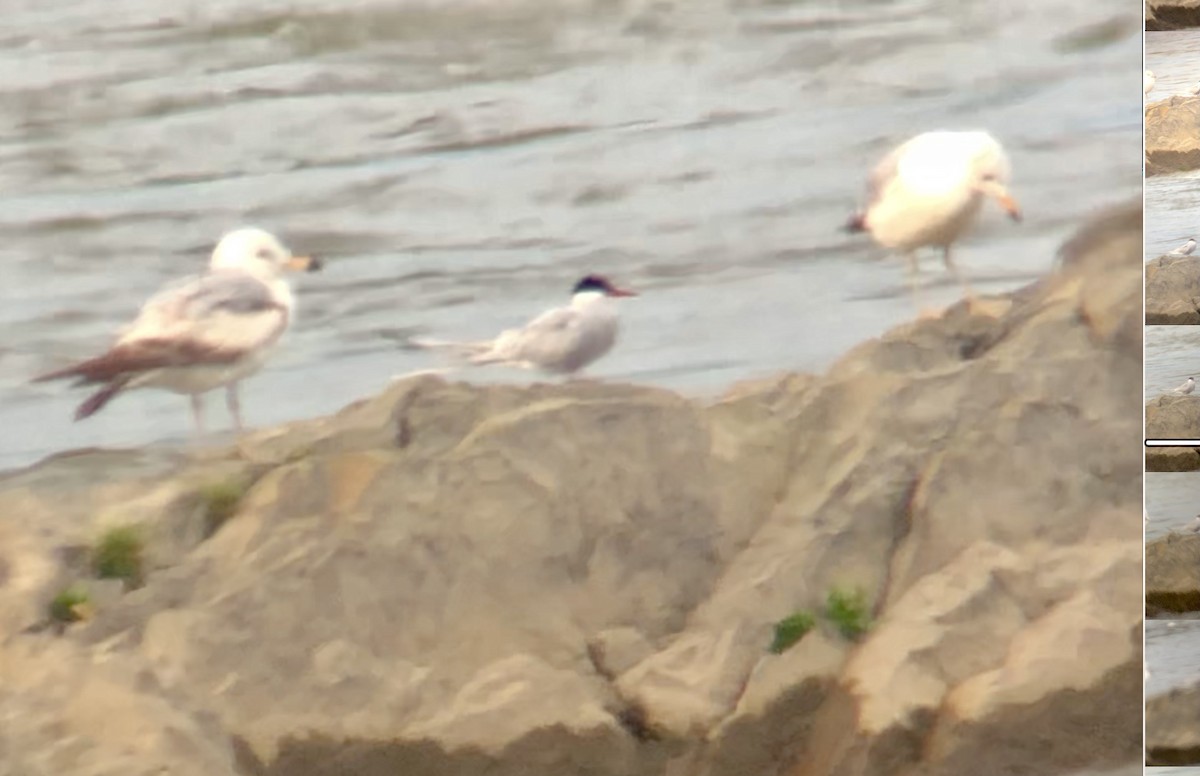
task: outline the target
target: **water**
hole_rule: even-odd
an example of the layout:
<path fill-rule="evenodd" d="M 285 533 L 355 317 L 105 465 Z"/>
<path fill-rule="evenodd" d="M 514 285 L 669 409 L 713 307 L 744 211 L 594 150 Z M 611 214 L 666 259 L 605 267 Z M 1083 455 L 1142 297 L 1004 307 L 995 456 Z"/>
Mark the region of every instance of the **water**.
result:
<path fill-rule="evenodd" d="M 1149 261 L 1179 247 L 1194 235 L 1200 241 L 1200 170 L 1181 173 L 1152 176 L 1146 179 L 1145 191 L 1144 240 L 1145 260 Z M 1193 258 L 1200 261 L 1200 253 L 1192 253 Z"/>
<path fill-rule="evenodd" d="M 1145 365 L 1144 400 L 1150 401 L 1181 386 L 1190 375 L 1200 380 L 1200 327 L 1159 325 L 1145 327 L 1144 338 L 1144 361 Z M 1200 397 L 1200 387 L 1190 395 Z"/>
<path fill-rule="evenodd" d="M 1145 682 L 1145 693 L 1147 697 L 1159 695 L 1176 688 L 1195 685 L 1200 681 L 1200 618 L 1200 614 L 1190 618 L 1148 619 L 1145 624 L 1145 650 L 1150 676 Z"/>
<path fill-rule="evenodd" d="M 1145 477 L 1145 506 L 1149 519 L 1144 530 L 1147 540 L 1155 539 L 1171 531 L 1188 532 L 1194 517 L 1200 512 L 1200 472 L 1146 472 Z"/>
<path fill-rule="evenodd" d="M 736 380 L 781 370 L 820 371 L 853 345 L 913 316 L 899 261 L 837 229 L 858 201 L 866 172 L 888 148 L 919 130 L 986 127 L 1007 144 L 1026 221 L 1016 227 L 990 206 L 980 230 L 958 254 L 980 291 L 1009 290 L 1048 270 L 1058 244 L 1094 209 L 1136 196 L 1140 185 L 1140 16 L 1128 0 L 963 5 L 953 0 L 818 3 L 705 0 L 679 4 L 612 0 L 400 2 L 132 0 L 46 3 L 8 3 L 0 39 L 0 314 L 0 469 L 66 448 L 186 438 L 190 424 L 184 398 L 152 392 L 124 396 L 84 424 L 69 419 L 82 393 L 26 381 L 39 370 L 96 352 L 162 282 L 199 269 L 220 232 L 250 222 L 278 232 L 294 250 L 324 255 L 328 270 L 300 280 L 298 325 L 267 370 L 244 386 L 246 419 L 259 426 L 330 412 L 381 387 L 394 375 L 432 366 L 429 356 L 400 347 L 411 334 L 451 337 L 486 336 L 564 300 L 574 279 L 600 270 L 644 293 L 624 306 L 624 338 L 594 374 L 708 395 Z M 928 303 L 950 303 L 959 295 L 936 259 L 927 261 Z M 529 376 L 491 369 L 472 379 L 527 380 Z M 216 397 L 210 399 L 210 422 L 225 422 Z"/>

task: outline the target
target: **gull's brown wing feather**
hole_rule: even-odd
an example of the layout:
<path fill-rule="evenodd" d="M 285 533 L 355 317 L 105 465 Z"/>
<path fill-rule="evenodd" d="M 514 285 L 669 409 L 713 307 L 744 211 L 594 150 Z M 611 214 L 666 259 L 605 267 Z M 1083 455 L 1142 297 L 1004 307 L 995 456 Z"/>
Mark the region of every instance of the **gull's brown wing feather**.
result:
<path fill-rule="evenodd" d="M 83 383 L 99 383 L 155 369 L 191 365 L 232 363 L 253 351 L 278 339 L 287 327 L 290 310 L 277 301 L 263 282 L 245 273 L 226 271 L 213 273 L 157 295 L 146 304 L 139 316 L 113 347 L 99 356 L 35 377 L 34 382 L 76 377 Z"/>

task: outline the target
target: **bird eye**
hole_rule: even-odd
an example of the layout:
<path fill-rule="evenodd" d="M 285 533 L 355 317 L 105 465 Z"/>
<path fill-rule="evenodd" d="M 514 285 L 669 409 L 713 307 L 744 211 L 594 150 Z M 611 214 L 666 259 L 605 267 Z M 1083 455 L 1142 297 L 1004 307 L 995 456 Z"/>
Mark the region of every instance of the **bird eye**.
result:
<path fill-rule="evenodd" d="M 261 248 L 257 251 L 256 256 L 257 258 L 265 260 L 271 260 L 273 257 L 271 251 L 267 248 Z"/>

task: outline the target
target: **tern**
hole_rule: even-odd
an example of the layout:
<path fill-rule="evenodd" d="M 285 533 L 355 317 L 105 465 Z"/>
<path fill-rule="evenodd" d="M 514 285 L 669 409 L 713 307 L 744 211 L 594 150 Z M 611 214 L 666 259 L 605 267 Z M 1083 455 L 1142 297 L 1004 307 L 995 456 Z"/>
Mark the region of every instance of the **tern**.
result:
<path fill-rule="evenodd" d="M 410 340 L 417 347 L 451 350 L 474 365 L 498 364 L 572 377 L 609 352 L 615 343 L 619 332 L 619 317 L 614 298 L 636 296 L 635 292 L 617 287 L 604 276 L 589 274 L 574 285 L 570 304 L 546 311 L 520 328 L 506 330 L 494 339 L 476 342 L 452 342 L 432 340 Z"/>
<path fill-rule="evenodd" d="M 1192 254 L 1197 244 L 1195 238 L 1189 238 L 1185 243 L 1169 252 L 1168 255 L 1177 255 L 1186 256 Z"/>

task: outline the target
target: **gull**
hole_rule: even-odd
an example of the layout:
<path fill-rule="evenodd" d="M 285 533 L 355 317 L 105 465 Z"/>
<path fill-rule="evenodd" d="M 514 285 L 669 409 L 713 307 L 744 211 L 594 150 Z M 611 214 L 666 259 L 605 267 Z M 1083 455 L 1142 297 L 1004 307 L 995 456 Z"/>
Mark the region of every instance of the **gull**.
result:
<path fill-rule="evenodd" d="M 1153 90 L 1156 80 L 1155 76 L 1151 70 L 1144 70 L 1144 95 L 1148 94 Z"/>
<path fill-rule="evenodd" d="M 1168 255 L 1175 255 L 1186 256 L 1191 254 L 1194 250 L 1197 244 L 1195 238 L 1189 238 L 1187 242 L 1176 248 L 1168 252 Z"/>
<path fill-rule="evenodd" d="M 974 303 L 974 293 L 952 258 L 952 246 L 975 223 L 985 196 L 993 197 L 1015 222 L 1021 219 L 1020 207 L 1007 189 L 1011 168 L 1002 146 L 985 131 L 932 131 L 915 136 L 888 153 L 870 174 L 867 206 L 849 219 L 844 228 L 850 232 L 867 232 L 882 246 L 899 251 L 907 257 L 909 267 L 908 280 L 912 295 L 919 309 L 917 249 L 928 246 L 942 248 L 944 265 L 963 287 L 969 305 Z"/>
<path fill-rule="evenodd" d="M 239 381 L 258 371 L 294 318 L 295 300 L 288 284 L 279 274 L 282 269 L 317 271 L 322 264 L 308 256 L 293 256 L 273 234 L 257 228 L 243 228 L 224 234 L 212 253 L 208 273 L 172 283 L 145 302 L 138 315 L 104 354 L 34 378 L 35 382 L 74 378 L 76 386 L 101 386 L 75 410 L 76 421 L 92 416 L 122 391 L 152 387 L 189 395 L 196 432 L 204 433 L 203 394 L 222 386 L 226 388 L 226 403 L 237 430 L 243 429 L 238 390 Z"/>
<path fill-rule="evenodd" d="M 1193 377 L 1189 376 L 1185 382 L 1177 388 L 1173 389 L 1172 393 L 1182 395 L 1187 395 L 1192 393 L 1195 387 L 1195 381 Z"/>
<path fill-rule="evenodd" d="M 498 364 L 564 375 L 571 377 L 609 352 L 615 343 L 619 329 L 618 312 L 612 298 L 636 296 L 634 292 L 616 287 L 605 276 L 589 274 L 574 285 L 570 305 L 547 310 L 521 328 L 506 330 L 494 339 L 476 342 L 454 342 L 420 339 L 409 340 L 411 345 L 423 348 L 452 350 L 474 365 Z"/>

